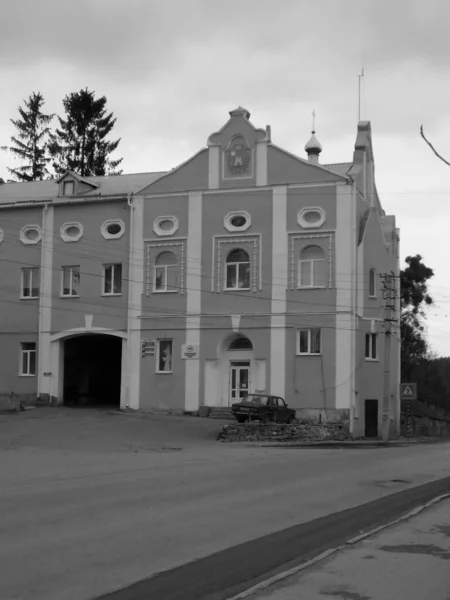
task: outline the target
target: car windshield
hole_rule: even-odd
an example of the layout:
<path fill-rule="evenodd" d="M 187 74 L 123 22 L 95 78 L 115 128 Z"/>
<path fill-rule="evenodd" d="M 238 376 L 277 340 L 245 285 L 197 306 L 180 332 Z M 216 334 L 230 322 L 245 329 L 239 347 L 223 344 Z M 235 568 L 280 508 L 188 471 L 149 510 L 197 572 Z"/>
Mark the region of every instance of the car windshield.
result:
<path fill-rule="evenodd" d="M 261 405 L 267 405 L 269 397 L 267 396 L 260 396 L 249 394 L 243 400 L 243 402 L 256 404 Z"/>

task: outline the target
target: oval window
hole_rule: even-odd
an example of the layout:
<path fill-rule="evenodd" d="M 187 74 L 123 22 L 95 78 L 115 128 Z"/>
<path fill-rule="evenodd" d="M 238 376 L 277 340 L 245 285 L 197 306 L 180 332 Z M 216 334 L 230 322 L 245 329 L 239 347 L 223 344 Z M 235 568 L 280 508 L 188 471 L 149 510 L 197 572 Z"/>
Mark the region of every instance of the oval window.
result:
<path fill-rule="evenodd" d="M 39 235 L 39 233 L 37 229 L 29 229 L 26 233 L 26 238 L 33 241 L 38 239 Z"/>
<path fill-rule="evenodd" d="M 308 223 L 316 223 L 321 220 L 321 214 L 317 211 L 309 211 L 304 214 L 303 219 Z"/>
<path fill-rule="evenodd" d="M 113 224 L 109 224 L 106 229 L 107 229 L 108 234 L 112 235 L 116 235 L 120 233 L 122 228 L 121 229 L 121 225 L 117 223 L 111 223 Z"/>
<path fill-rule="evenodd" d="M 247 222 L 247 220 L 245 216 L 241 215 L 235 215 L 237 216 L 233 216 L 230 220 L 231 225 L 234 227 L 239 228 L 244 226 Z"/>
<path fill-rule="evenodd" d="M 78 227 L 74 226 L 71 226 L 66 229 L 66 235 L 70 237 L 76 237 L 80 234 L 80 230 Z"/>
<path fill-rule="evenodd" d="M 166 219 L 159 222 L 159 228 L 163 231 L 167 231 L 171 230 L 174 226 L 174 222 L 173 221 L 169 219 Z"/>

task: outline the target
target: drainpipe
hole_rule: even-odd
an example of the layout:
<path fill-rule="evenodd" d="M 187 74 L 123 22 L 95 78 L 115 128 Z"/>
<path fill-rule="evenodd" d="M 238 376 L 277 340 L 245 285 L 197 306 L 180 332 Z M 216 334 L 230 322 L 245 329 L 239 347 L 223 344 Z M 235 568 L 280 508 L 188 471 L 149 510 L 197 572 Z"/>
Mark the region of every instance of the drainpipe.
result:
<path fill-rule="evenodd" d="M 133 206 L 132 193 L 127 193 L 127 203 L 130 209 L 130 233 L 128 279 L 127 328 L 127 355 L 126 362 L 127 374 L 126 397 L 126 408 L 129 409 L 130 399 L 130 366 L 129 362 L 130 352 L 131 325 L 132 295 L 132 289 L 131 272 L 133 260 L 135 260 L 134 253 L 134 213 L 135 207 Z M 124 375 L 122 372 L 122 378 Z"/>
<path fill-rule="evenodd" d="M 48 203 L 45 203 L 43 207 L 42 216 L 42 223 L 41 227 L 42 231 L 41 248 L 40 270 L 39 274 L 40 278 L 40 283 L 38 317 L 38 359 L 37 363 L 38 369 L 37 397 L 40 397 L 42 389 L 42 376 L 41 370 L 43 354 L 42 351 L 42 317 L 44 308 L 43 304 L 44 300 L 44 296 L 41 289 L 42 285 L 44 261 L 44 255 L 46 239 L 45 232 L 46 234 L 46 214 L 48 210 Z"/>

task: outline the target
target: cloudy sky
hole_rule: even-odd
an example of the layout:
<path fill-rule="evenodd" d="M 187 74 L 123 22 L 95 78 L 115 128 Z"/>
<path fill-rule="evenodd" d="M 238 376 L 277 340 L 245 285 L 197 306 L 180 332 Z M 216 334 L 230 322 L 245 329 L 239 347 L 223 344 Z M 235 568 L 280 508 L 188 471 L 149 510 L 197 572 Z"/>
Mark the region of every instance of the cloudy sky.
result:
<path fill-rule="evenodd" d="M 165 170 L 175 166 L 206 145 L 207 136 L 221 127 L 228 118 L 228 111 L 241 104 L 249 110 L 255 126 L 271 125 L 273 142 L 303 157 L 311 125 L 311 110 L 317 111 L 317 135 L 324 147 L 320 160 L 325 163 L 351 161 L 358 117 L 358 76 L 363 66 L 361 118 L 372 122 L 377 185 L 386 213 L 396 215 L 401 232 L 402 256 L 419 253 L 435 272 L 431 292 L 436 301 L 427 318 L 429 340 L 437 353 L 450 356 L 450 273 L 449 268 L 450 168 L 437 159 L 418 134 L 421 123 L 438 150 L 450 160 L 449 63 L 450 4 L 445 0 L 76 0 L 14 0 L 3 5 L 0 23 L 0 146 L 7 143 L 14 130 L 8 119 L 17 117 L 17 108 L 32 91 L 43 93 L 47 112 L 62 114 L 62 97 L 86 87 L 108 97 L 108 108 L 117 116 L 116 135 L 122 139 L 118 152 L 125 173 Z M 10 156 L 0 152 L 0 176 L 7 177 L 6 165 L 15 165 Z"/>

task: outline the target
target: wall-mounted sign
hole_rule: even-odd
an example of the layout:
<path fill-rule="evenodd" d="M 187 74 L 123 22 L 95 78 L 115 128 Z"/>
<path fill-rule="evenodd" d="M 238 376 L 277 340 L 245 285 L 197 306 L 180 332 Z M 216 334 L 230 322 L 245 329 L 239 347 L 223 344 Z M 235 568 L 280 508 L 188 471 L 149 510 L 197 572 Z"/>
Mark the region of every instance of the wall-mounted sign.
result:
<path fill-rule="evenodd" d="M 44 372 L 43 375 L 45 377 L 49 377 L 53 374 L 50 372 Z"/>
<path fill-rule="evenodd" d="M 199 357 L 199 346 L 197 345 L 183 344 L 181 348 L 182 356 L 183 359 L 198 359 Z"/>
<path fill-rule="evenodd" d="M 142 357 L 151 356 L 155 356 L 155 341 L 149 340 L 142 340 L 141 345 L 141 355 Z"/>

